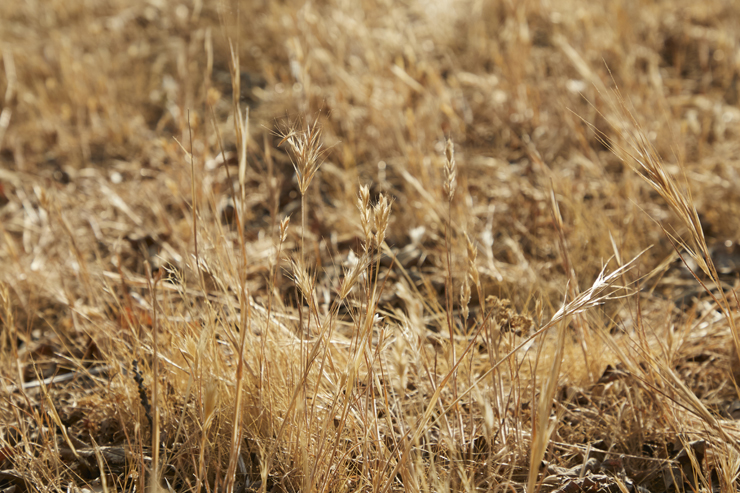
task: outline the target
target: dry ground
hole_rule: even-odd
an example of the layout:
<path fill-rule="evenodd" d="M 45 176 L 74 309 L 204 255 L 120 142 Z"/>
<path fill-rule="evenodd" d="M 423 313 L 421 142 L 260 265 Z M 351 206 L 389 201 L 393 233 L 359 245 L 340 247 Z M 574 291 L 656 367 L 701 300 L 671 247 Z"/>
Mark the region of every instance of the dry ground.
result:
<path fill-rule="evenodd" d="M 730 0 L 683 1 L 594 0 L 335 0 L 315 1 L 30 0 L 0 1 L 0 491 L 262 491 L 284 492 L 425 491 L 735 491 L 740 470 L 740 418 L 737 303 L 740 148 L 740 5 Z"/>

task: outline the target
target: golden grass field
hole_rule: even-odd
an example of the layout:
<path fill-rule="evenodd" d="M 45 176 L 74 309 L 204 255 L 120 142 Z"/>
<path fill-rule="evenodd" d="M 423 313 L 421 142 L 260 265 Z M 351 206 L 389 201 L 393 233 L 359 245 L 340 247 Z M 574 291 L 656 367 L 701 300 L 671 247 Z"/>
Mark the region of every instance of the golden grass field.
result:
<path fill-rule="evenodd" d="M 0 492 L 448 492 L 735 492 L 740 474 L 740 359 L 740 282 L 740 90 L 740 5 L 730 0 L 521 0 L 327 0 L 323 1 L 9 0 L 0 3 Z"/>

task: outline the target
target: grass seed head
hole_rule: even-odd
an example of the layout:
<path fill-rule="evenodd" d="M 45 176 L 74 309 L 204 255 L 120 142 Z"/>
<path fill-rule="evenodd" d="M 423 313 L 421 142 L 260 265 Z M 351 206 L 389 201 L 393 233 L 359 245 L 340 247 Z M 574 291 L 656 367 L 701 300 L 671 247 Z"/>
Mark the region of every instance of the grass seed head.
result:
<path fill-rule="evenodd" d="M 461 287 L 460 301 L 461 309 L 464 320 L 467 320 L 469 316 L 469 305 L 471 297 L 471 290 L 470 285 L 467 278 L 463 280 Z"/>
<path fill-rule="evenodd" d="M 305 298 L 305 299 L 310 300 L 313 292 L 313 278 L 306 267 L 299 261 L 291 261 L 294 282 Z"/>
<path fill-rule="evenodd" d="M 476 263 L 477 255 L 477 247 L 473 243 L 467 233 L 465 234 L 467 251 L 468 269 L 468 275 L 475 286 L 479 286 L 480 282 L 480 278 Z"/>
<path fill-rule="evenodd" d="M 391 204 L 385 195 L 380 194 L 379 200 L 374 209 L 374 213 L 375 239 L 376 245 L 380 248 L 385 238 L 387 228 L 391 209 Z"/>
<path fill-rule="evenodd" d="M 287 238 L 287 234 L 288 228 L 290 221 L 290 216 L 286 216 L 285 218 L 281 220 L 280 227 L 280 243 L 284 243 Z"/>
<path fill-rule="evenodd" d="M 325 159 L 326 150 L 322 147 L 322 130 L 317 120 L 312 124 L 306 124 L 305 130 L 298 130 L 296 124 L 281 132 L 282 139 L 280 145 L 287 144 L 290 153 L 291 161 L 296 172 L 300 193 L 304 196 L 313 178 Z"/>
<path fill-rule="evenodd" d="M 444 166 L 445 178 L 444 190 L 448 200 L 448 202 L 452 202 L 455 193 L 457 181 L 457 166 L 454 154 L 454 145 L 451 139 L 448 139 L 445 148 L 445 162 Z"/>
<path fill-rule="evenodd" d="M 367 254 L 365 254 L 358 259 L 350 269 L 346 270 L 339 293 L 340 299 L 344 300 L 349 294 L 362 273 L 366 268 L 368 264 L 368 259 Z"/>
<path fill-rule="evenodd" d="M 361 185 L 358 196 L 358 202 L 357 206 L 360 213 L 360 221 L 364 236 L 365 237 L 364 246 L 365 251 L 367 252 L 371 246 L 373 233 L 372 232 L 372 211 L 369 204 L 370 197 L 369 196 L 369 189 L 367 185 Z"/>

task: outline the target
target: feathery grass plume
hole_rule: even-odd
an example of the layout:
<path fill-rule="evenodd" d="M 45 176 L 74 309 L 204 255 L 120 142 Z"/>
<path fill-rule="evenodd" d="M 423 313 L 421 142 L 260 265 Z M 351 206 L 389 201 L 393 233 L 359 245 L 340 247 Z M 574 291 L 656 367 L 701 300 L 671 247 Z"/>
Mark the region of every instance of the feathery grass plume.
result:
<path fill-rule="evenodd" d="M 687 251 L 706 275 L 712 277 L 711 269 L 706 262 L 711 260 L 701 223 L 687 181 L 684 190 L 680 188 L 674 178 L 667 170 L 665 164 L 641 125 L 629 109 L 619 90 L 613 92 L 612 104 L 615 116 L 619 121 L 610 120 L 610 124 L 624 141 L 624 145 L 612 141 L 602 132 L 592 126 L 597 134 L 597 138 L 619 158 L 631 166 L 634 171 L 663 198 L 689 231 L 694 248 L 666 232 L 671 239 Z"/>
<path fill-rule="evenodd" d="M 293 275 L 293 280 L 307 301 L 311 301 L 315 280 L 315 278 L 310 273 L 306 266 L 299 261 L 291 260 L 291 268 Z"/>
<path fill-rule="evenodd" d="M 455 404 L 465 395 L 471 391 L 520 350 L 534 339 L 566 319 L 578 313 L 583 313 L 610 300 L 624 298 L 630 287 L 617 285 L 618 280 L 634 267 L 637 261 L 645 252 L 644 250 L 628 262 L 606 275 L 607 265 L 604 266 L 590 288 L 583 291 L 574 299 L 569 302 L 561 304 L 560 308 L 553 314 L 549 321 L 545 323 L 538 329 L 520 342 L 475 380 L 470 387 L 455 400 L 448 408 Z M 620 292 L 624 294 L 616 295 Z"/>
<path fill-rule="evenodd" d="M 664 233 L 671 241 L 679 255 L 681 248 L 687 252 L 706 276 L 710 279 L 718 291 L 718 295 L 714 294 L 694 272 L 689 269 L 705 291 L 712 299 L 729 324 L 735 350 L 733 366 L 740 364 L 740 331 L 727 294 L 723 286 L 712 257 L 696 207 L 687 180 L 683 190 L 666 168 L 665 164 L 644 130 L 630 110 L 619 92 L 615 90 L 614 99 L 615 113 L 621 117 L 620 125 L 612 124 L 627 145 L 611 144 L 606 145 L 619 157 L 632 165 L 633 170 L 663 198 L 688 230 L 691 237 L 692 248 L 687 242 L 664 229 Z M 740 309 L 740 300 L 735 289 L 731 293 L 735 310 Z M 735 371 L 734 378 L 740 377 L 740 373 Z M 600 134 L 600 138 L 606 143 L 606 137 Z"/>
<path fill-rule="evenodd" d="M 448 202 L 452 202 L 456 190 L 457 182 L 457 166 L 454 154 L 454 145 L 451 139 L 448 138 L 445 147 L 445 159 L 444 168 L 445 178 L 444 189 Z"/>
<path fill-rule="evenodd" d="M 297 175 L 299 190 L 302 195 L 306 193 L 311 182 L 319 168 L 323 164 L 326 152 L 323 148 L 322 137 L 322 130 L 317 119 L 311 124 L 306 122 L 305 129 L 300 129 L 298 121 L 279 132 L 279 136 L 283 138 L 279 145 L 287 144 L 290 151 L 291 162 Z"/>
<path fill-rule="evenodd" d="M 300 123 L 290 124 L 278 134 L 283 138 L 279 145 L 287 144 L 289 151 L 291 162 L 296 173 L 301 199 L 301 261 L 305 258 L 305 239 L 307 208 L 306 195 L 310 184 L 319 168 L 324 162 L 326 151 L 323 147 L 321 135 L 322 131 L 317 118 L 312 124 L 306 122 L 305 130 L 298 129 Z"/>

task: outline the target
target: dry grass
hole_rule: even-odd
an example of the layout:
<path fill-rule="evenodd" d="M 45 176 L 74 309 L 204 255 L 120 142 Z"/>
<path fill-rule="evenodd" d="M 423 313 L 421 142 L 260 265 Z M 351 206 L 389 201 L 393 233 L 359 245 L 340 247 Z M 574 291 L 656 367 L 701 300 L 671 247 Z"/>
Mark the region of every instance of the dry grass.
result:
<path fill-rule="evenodd" d="M 0 491 L 352 492 L 357 491 L 736 491 L 740 469 L 738 406 L 740 237 L 738 63 L 740 8 L 730 1 L 446 1 L 206 2 L 57 0 L 45 2 L 0 2 Z"/>

